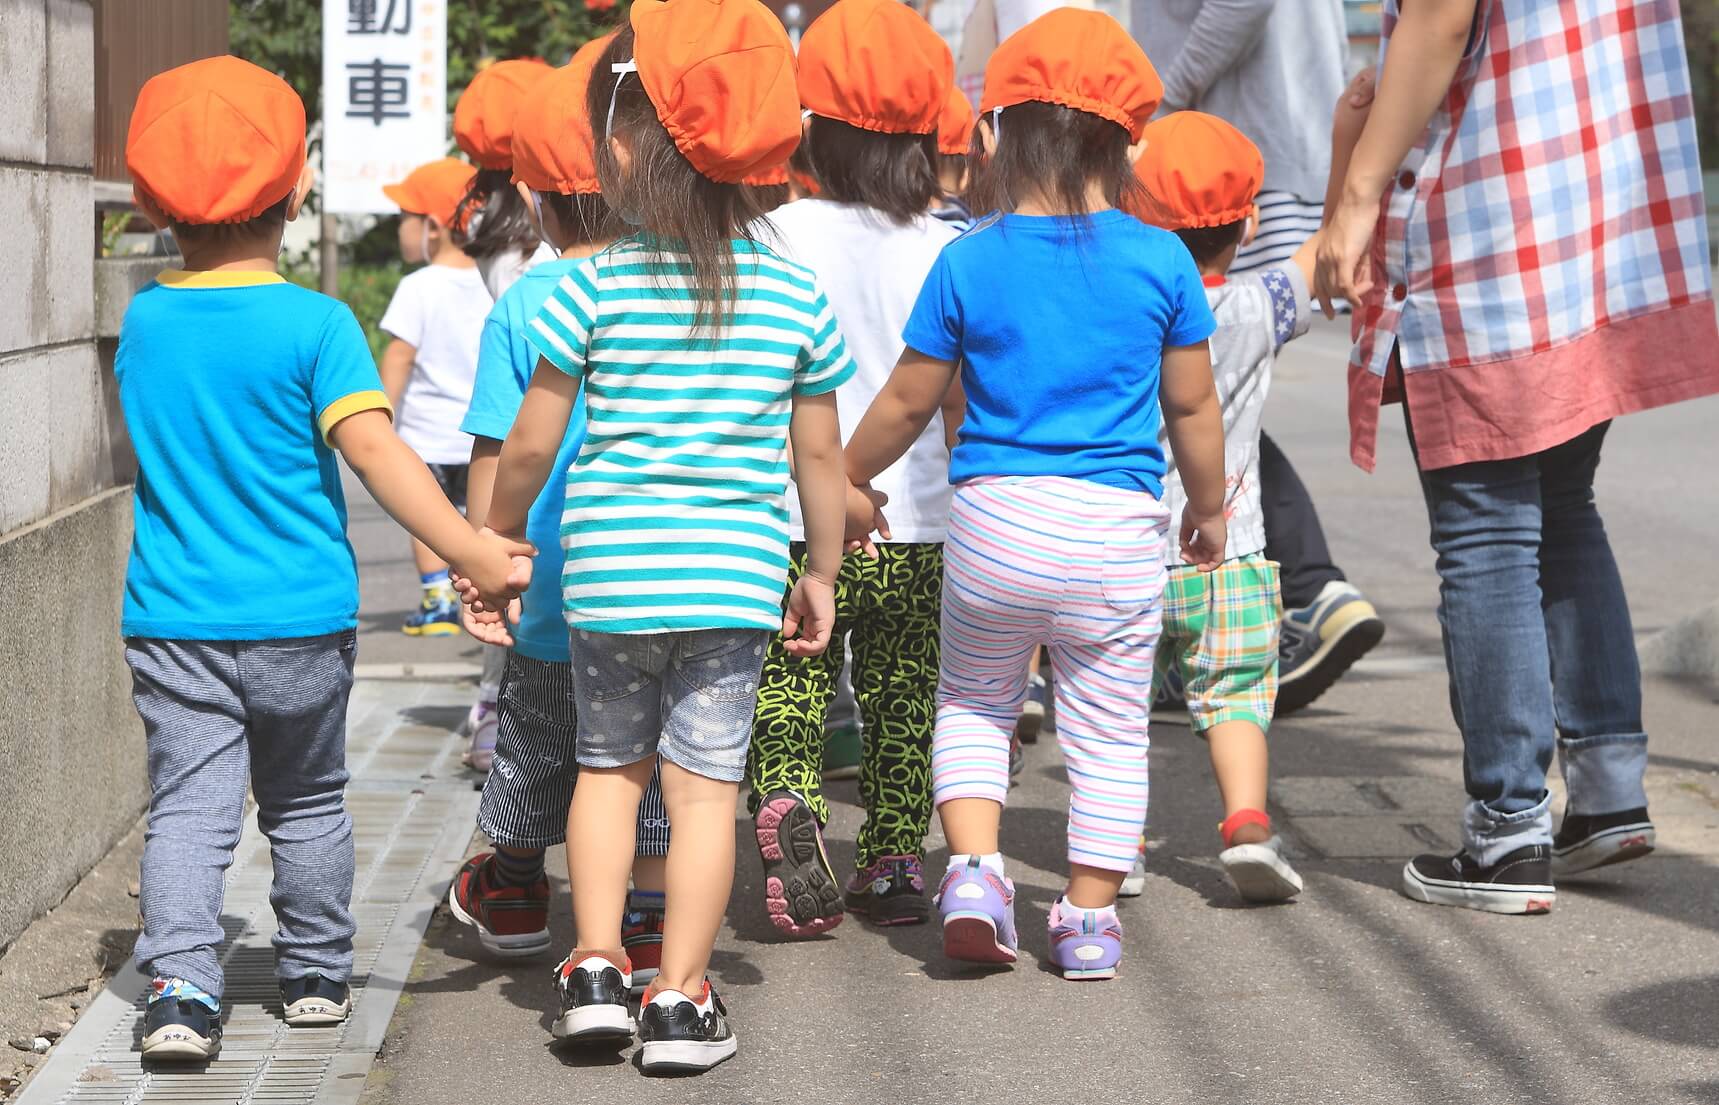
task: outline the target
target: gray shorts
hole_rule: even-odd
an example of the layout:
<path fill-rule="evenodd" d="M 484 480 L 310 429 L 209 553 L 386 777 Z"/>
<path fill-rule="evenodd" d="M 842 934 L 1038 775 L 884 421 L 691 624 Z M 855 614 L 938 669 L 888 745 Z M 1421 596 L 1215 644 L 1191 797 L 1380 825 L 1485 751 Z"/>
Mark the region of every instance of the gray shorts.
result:
<path fill-rule="evenodd" d="M 769 631 L 744 629 L 715 629 L 631 635 L 576 631 L 571 639 L 578 722 L 577 763 L 586 768 L 620 768 L 655 755 L 706 778 L 738 783 L 743 777 Z"/>

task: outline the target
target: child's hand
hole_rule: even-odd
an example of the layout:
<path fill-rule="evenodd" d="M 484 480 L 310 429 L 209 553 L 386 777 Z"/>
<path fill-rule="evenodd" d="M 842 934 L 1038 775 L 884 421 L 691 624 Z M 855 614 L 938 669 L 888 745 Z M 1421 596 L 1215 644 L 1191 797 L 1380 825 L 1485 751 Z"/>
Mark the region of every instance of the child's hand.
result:
<path fill-rule="evenodd" d="M 463 602 L 477 614 L 498 614 L 529 585 L 531 577 L 531 557 L 536 554 L 535 548 L 522 538 L 500 535 L 486 527 L 477 533 L 477 540 L 464 562 L 451 565 L 449 574 Z"/>
<path fill-rule="evenodd" d="M 782 633 L 788 654 L 798 658 L 807 658 L 822 655 L 829 645 L 835 621 L 835 596 L 832 584 L 806 574 L 798 580 L 789 595 L 784 615 Z"/>
<path fill-rule="evenodd" d="M 1227 542 L 1227 523 L 1221 510 L 1208 517 L 1199 516 L 1192 510 L 1184 509 L 1180 538 L 1180 548 L 1182 560 L 1204 572 L 1212 572 L 1223 562 Z"/>
<path fill-rule="evenodd" d="M 1371 107 L 1376 91 L 1376 66 L 1367 66 L 1353 78 L 1340 98 L 1339 104 L 1355 110 L 1363 110 Z"/>
<path fill-rule="evenodd" d="M 505 615 L 492 611 L 479 613 L 462 604 L 461 610 L 462 626 L 470 636 L 484 644 L 511 648 L 515 642 L 507 627 L 518 623 L 521 610 L 520 600 L 516 598 L 509 603 Z"/>
<path fill-rule="evenodd" d="M 880 508 L 888 503 L 887 495 L 868 486 L 860 487 L 848 484 L 846 496 L 845 550 L 849 552 L 862 551 L 871 559 L 876 560 L 879 554 L 870 536 L 874 530 L 886 540 L 891 536 L 888 523 Z"/>

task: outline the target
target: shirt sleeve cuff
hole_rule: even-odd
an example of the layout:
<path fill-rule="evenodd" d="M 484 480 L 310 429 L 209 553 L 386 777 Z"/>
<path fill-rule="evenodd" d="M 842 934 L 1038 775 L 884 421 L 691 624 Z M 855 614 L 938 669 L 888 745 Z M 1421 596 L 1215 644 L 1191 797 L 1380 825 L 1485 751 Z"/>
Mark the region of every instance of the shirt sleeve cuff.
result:
<path fill-rule="evenodd" d="M 483 437 L 499 441 L 505 440 L 512 428 L 511 421 L 499 415 L 474 411 L 469 411 L 460 426 L 461 432 L 471 435 Z"/>
<path fill-rule="evenodd" d="M 392 407 L 385 393 L 378 390 L 371 390 L 351 393 L 329 404 L 320 414 L 318 424 L 325 443 L 332 445 L 330 438 L 333 429 L 341 422 L 352 415 L 370 410 L 383 410 L 392 419 Z"/>

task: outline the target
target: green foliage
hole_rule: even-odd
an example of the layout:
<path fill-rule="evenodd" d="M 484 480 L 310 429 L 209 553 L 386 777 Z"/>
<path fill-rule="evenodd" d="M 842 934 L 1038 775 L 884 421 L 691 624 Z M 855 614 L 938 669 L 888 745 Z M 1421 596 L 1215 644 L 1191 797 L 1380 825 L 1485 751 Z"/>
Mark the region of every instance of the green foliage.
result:
<path fill-rule="evenodd" d="M 378 361 L 390 338 L 377 327 L 403 274 L 402 267 L 397 260 L 390 264 L 342 264 L 339 275 L 339 298 L 351 308 L 363 328 L 373 355 Z M 318 274 L 314 268 L 294 267 L 283 270 L 283 274 L 295 283 L 313 290 L 319 289 Z"/>
<path fill-rule="evenodd" d="M 1683 3 L 1682 12 L 1691 72 L 1702 161 L 1709 172 L 1719 172 L 1719 3 Z"/>

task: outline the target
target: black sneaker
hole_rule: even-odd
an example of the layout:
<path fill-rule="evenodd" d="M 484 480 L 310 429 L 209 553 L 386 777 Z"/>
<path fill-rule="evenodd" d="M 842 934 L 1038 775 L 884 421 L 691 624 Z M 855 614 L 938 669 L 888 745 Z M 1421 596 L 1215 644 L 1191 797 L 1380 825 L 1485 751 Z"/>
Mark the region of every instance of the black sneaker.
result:
<path fill-rule="evenodd" d="M 925 923 L 929 919 L 930 905 L 924 893 L 924 878 L 920 860 L 913 856 L 886 856 L 859 871 L 849 881 L 844 892 L 844 905 L 849 910 L 862 915 L 873 924 L 887 926 Z"/>
<path fill-rule="evenodd" d="M 1465 850 L 1452 857 L 1425 855 L 1415 857 L 1404 868 L 1401 890 L 1406 896 L 1417 901 L 1505 914 L 1549 914 L 1555 902 L 1556 892 L 1552 882 L 1551 848 L 1547 845 L 1530 845 L 1509 853 L 1490 867 L 1481 868 Z"/>
<path fill-rule="evenodd" d="M 327 979 L 317 972 L 312 972 L 300 978 L 281 980 L 280 989 L 285 1021 L 289 1026 L 300 1027 L 328 1026 L 341 1023 L 347 1018 L 352 1006 L 348 984 L 342 981 Z"/>
<path fill-rule="evenodd" d="M 555 1037 L 580 1043 L 598 1043 L 631 1040 L 635 1026 L 628 1009 L 628 1000 L 631 990 L 631 966 L 625 959 L 620 966 L 599 955 L 586 955 L 575 964 L 571 956 L 556 969 L 556 986 L 559 998 L 559 1014 L 552 1028 Z"/>
<path fill-rule="evenodd" d="M 199 1061 L 213 1058 L 220 1050 L 222 1033 L 220 1013 L 199 999 L 169 995 L 152 997 L 147 1007 L 140 1051 L 144 1059 L 154 1061 Z"/>
<path fill-rule="evenodd" d="M 1336 579 L 1327 583 L 1311 607 L 1285 610 L 1280 627 L 1278 689 L 1274 715 L 1283 718 L 1307 706 L 1335 684 L 1359 660 L 1382 641 L 1386 626 L 1371 603 L 1352 585 Z"/>
<path fill-rule="evenodd" d="M 641 1012 L 639 1030 L 641 1042 L 640 1066 L 647 1073 L 703 1072 L 732 1057 L 737 1051 L 737 1040 L 728 1022 L 726 1008 L 706 980 L 698 1002 L 680 991 L 665 989 L 659 991 L 646 1002 Z"/>
<path fill-rule="evenodd" d="M 1602 815 L 1566 814 L 1554 838 L 1552 849 L 1552 871 L 1558 878 L 1643 857 L 1653 851 L 1655 846 L 1655 830 L 1644 807 Z"/>

